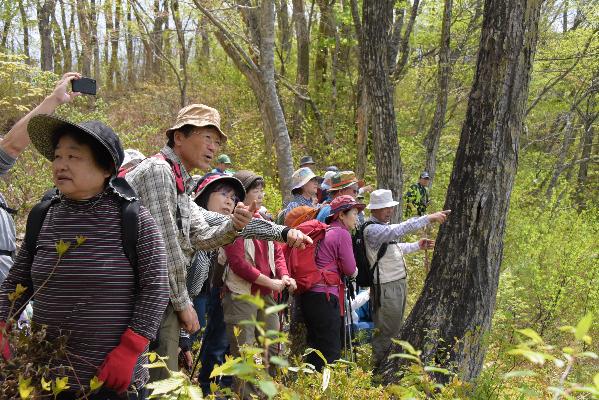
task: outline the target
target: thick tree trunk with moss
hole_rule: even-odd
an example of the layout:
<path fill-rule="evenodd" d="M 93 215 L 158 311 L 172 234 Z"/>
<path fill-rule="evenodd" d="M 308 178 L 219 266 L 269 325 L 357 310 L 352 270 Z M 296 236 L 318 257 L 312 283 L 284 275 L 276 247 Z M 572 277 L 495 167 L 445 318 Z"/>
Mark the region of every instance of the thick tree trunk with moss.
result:
<path fill-rule="evenodd" d="M 377 188 L 384 188 L 392 190 L 394 199 L 401 202 L 402 192 L 402 177 L 400 153 L 394 107 L 393 87 L 390 81 L 388 64 L 389 32 L 393 17 L 394 0 L 374 0 L 363 3 L 363 16 L 361 46 L 364 77 L 368 100 L 369 119 L 371 124 L 377 175 Z M 401 204 L 394 215 L 393 222 L 397 222 L 401 215 Z"/>
<path fill-rule="evenodd" d="M 463 127 L 444 208 L 453 210 L 448 221 L 440 229 L 430 271 L 421 295 L 402 329 L 401 337 L 423 351 L 422 358 L 428 363 L 434 363 L 455 369 L 464 380 L 473 380 L 481 371 L 486 350 L 482 339 L 489 330 L 495 306 L 507 213 L 518 160 L 518 148 L 526 102 L 532 62 L 538 34 L 538 21 L 541 4 L 540 0 L 486 0 L 476 75 L 470 95 L 466 117 Z M 384 382 L 396 381 L 401 361 L 392 358 L 383 365 Z M 391 353 L 401 352 L 397 346 L 393 346 Z"/>

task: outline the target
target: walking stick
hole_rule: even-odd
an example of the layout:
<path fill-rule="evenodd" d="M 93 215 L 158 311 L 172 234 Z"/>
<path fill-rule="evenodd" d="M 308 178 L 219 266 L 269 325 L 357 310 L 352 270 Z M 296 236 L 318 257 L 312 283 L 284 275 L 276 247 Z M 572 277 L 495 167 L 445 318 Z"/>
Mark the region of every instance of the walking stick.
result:
<path fill-rule="evenodd" d="M 345 277 L 346 289 L 346 297 L 348 301 L 348 305 L 344 319 L 345 328 L 344 330 L 349 338 L 349 344 L 350 358 L 349 356 L 351 362 L 355 362 L 355 358 L 353 346 L 353 341 L 352 337 L 351 332 L 353 326 L 353 322 L 352 307 L 351 300 L 355 298 L 354 287 L 351 279 Z M 348 342 L 346 340 L 346 347 Z"/>

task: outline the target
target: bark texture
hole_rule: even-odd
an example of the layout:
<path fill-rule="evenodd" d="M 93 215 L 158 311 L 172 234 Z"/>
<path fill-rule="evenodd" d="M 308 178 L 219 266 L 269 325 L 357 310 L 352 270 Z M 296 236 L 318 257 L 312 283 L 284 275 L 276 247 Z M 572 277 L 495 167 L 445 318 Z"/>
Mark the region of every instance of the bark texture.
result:
<path fill-rule="evenodd" d="M 389 32 L 393 17 L 394 0 L 374 0 L 363 3 L 362 37 L 361 42 L 363 70 L 368 99 L 370 121 L 374 146 L 374 154 L 376 166 L 377 183 L 378 187 L 392 190 L 394 199 L 401 203 L 402 193 L 402 176 L 400 155 L 394 106 L 393 88 L 388 73 L 389 69 L 387 64 L 389 43 Z M 393 222 L 397 222 L 401 215 L 401 204 L 394 214 Z"/>
<path fill-rule="evenodd" d="M 507 213 L 518 160 L 518 149 L 532 62 L 538 34 L 538 23 L 541 0 L 486 0 L 476 73 L 451 177 L 444 208 L 453 210 L 448 222 L 441 227 L 438 237 L 430 271 L 421 295 L 404 325 L 400 337 L 423 351 L 422 357 L 425 361 L 439 364 L 456 370 L 462 378 L 469 381 L 477 377 L 481 370 L 486 349 L 483 343 L 483 336 L 489 329 L 495 306 Z M 396 381 L 401 360 L 392 359 L 383 364 L 382 373 L 386 383 Z M 401 350 L 393 346 L 390 353 L 397 353 Z"/>

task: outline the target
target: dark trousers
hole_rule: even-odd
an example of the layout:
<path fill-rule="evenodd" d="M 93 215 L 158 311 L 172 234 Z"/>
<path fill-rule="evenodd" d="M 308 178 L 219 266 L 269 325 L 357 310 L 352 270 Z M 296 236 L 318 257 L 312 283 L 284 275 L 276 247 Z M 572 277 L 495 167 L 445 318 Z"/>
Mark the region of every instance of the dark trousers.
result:
<path fill-rule="evenodd" d="M 199 293 L 193 300 L 193 305 L 197 315 L 200 327 L 206 327 L 206 321 L 207 305 L 209 297 L 209 293 Z M 197 340 L 199 340 L 198 335 L 199 337 L 199 331 L 189 336 L 192 344 Z"/>
<path fill-rule="evenodd" d="M 307 342 L 309 347 L 319 350 L 323 355 L 327 361 L 327 363 L 331 363 L 340 358 L 341 348 L 341 322 L 338 296 L 330 294 L 328 300 L 325 293 L 313 292 L 309 291 L 300 295 L 300 303 L 307 330 Z M 317 370 L 321 371 L 324 365 L 323 360 L 315 353 L 310 353 L 307 357 L 306 361 L 314 366 Z"/>
<path fill-rule="evenodd" d="M 225 356 L 229 351 L 229 344 L 226 333 L 226 325 L 224 321 L 224 314 L 220 296 L 220 288 L 212 287 L 207 303 L 207 323 L 200 351 L 200 358 L 201 366 L 198 377 L 200 385 L 205 396 L 211 393 L 210 388 L 210 375 L 215 366 L 224 363 Z M 232 377 L 228 376 L 223 376 L 217 383 L 222 387 L 232 387 Z"/>
<path fill-rule="evenodd" d="M 120 395 L 113 391 L 102 387 L 99 391 L 93 394 L 87 395 L 87 399 L 92 400 L 146 400 L 148 397 L 148 390 L 145 388 L 139 389 L 137 393 L 129 393 Z M 58 400 L 70 400 L 81 399 L 83 396 L 75 392 L 68 391 L 62 392 L 55 398 Z"/>

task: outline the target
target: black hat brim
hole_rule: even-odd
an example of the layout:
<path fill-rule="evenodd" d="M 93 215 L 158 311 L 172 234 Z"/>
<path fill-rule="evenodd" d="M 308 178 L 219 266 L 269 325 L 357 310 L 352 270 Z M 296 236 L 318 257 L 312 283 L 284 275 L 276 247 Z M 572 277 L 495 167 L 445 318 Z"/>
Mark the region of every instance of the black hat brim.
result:
<path fill-rule="evenodd" d="M 96 133 L 85 127 L 71 122 L 63 118 L 57 116 L 44 114 L 39 114 L 31 118 L 27 126 L 28 134 L 33 145 L 40 154 L 50 161 L 54 161 L 54 151 L 52 139 L 56 133 L 63 131 L 75 132 L 88 135 L 102 145 L 110 155 L 113 161 L 116 172 L 120 166 L 120 162 L 108 143 Z"/>

